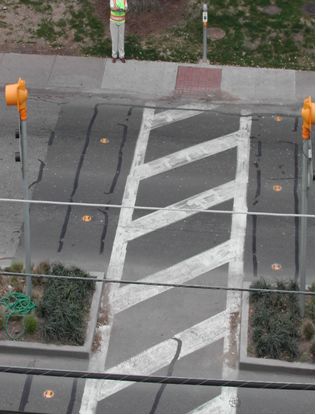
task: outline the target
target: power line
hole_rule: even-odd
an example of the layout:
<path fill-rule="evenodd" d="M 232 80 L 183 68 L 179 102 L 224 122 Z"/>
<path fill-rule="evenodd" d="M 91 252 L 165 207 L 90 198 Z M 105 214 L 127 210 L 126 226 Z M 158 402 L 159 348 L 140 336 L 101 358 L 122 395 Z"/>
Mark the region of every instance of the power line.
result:
<path fill-rule="evenodd" d="M 177 377 L 169 376 L 158 376 L 144 375 L 124 374 L 106 373 L 56 369 L 31 368 L 27 367 L 7 366 L 0 366 L 0 373 L 6 373 L 58 377 L 63 377 L 85 379 L 108 380 L 129 382 L 144 383 L 165 384 L 199 386 L 212 386 L 233 387 L 259 389 L 292 390 L 315 390 L 315 385 L 310 383 L 269 382 L 261 381 L 230 380 L 220 379 L 198 378 Z"/>
<path fill-rule="evenodd" d="M 315 218 L 315 214 L 307 214 L 285 213 L 262 212 L 252 211 L 242 211 L 224 210 L 204 209 L 184 208 L 170 207 L 166 207 L 134 206 L 128 206 L 120 204 L 97 204 L 93 203 L 71 202 L 36 200 L 13 199 L 7 198 L 0 198 L 0 202 L 19 203 L 39 204 L 62 206 L 72 206 L 83 207 L 102 208 L 125 209 L 143 210 L 152 211 L 173 211 L 177 212 L 200 213 L 233 214 L 237 214 L 251 216 L 260 216 L 283 217 L 291 217 L 295 218 L 298 217 Z"/>
<path fill-rule="evenodd" d="M 7 276 L 15 276 L 23 278 L 27 277 L 55 279 L 64 279 L 88 281 L 99 282 L 106 284 L 113 283 L 118 284 L 133 285 L 156 286 L 175 288 L 201 289 L 204 290 L 220 290 L 229 291 L 250 292 L 274 293 L 287 294 L 310 295 L 315 295 L 315 292 L 311 291 L 300 291 L 292 290 L 272 289 L 250 288 L 229 287 L 219 286 L 212 286 L 200 284 L 187 284 L 165 283 L 161 282 L 137 281 L 122 280 L 92 277 L 87 277 L 65 276 L 45 274 L 19 273 L 17 272 L 1 271 L 0 269 L 0 275 Z"/>

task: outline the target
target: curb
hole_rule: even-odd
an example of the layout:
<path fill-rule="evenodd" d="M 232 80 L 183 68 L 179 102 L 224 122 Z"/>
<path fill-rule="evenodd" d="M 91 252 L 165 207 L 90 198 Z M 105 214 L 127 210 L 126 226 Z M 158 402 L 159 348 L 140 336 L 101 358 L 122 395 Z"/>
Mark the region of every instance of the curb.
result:
<path fill-rule="evenodd" d="M 216 65 L 208 64 L 129 60 L 126 65 L 113 65 L 109 58 L 50 55 L 43 55 L 8 53 L 0 53 L 0 85 L 16 82 L 19 77 L 25 78 L 28 88 L 38 90 L 58 90 L 71 92 L 107 94 L 112 94 L 126 97 L 133 96 L 144 99 L 185 98 L 197 97 L 211 100 L 230 101 L 243 104 L 258 104 L 262 103 L 283 105 L 302 103 L 304 98 L 310 94 L 314 100 L 315 78 L 315 72 L 308 71 Z"/>
<path fill-rule="evenodd" d="M 315 373 L 315 365 L 313 364 L 297 362 L 286 362 L 281 360 L 249 357 L 247 352 L 248 344 L 248 325 L 249 303 L 249 292 L 243 292 L 242 303 L 241 333 L 240 346 L 240 357 L 239 368 L 249 370 L 261 370 L 263 369 L 272 371 L 278 370 L 295 374 L 310 375 Z M 248 288 L 252 283 L 245 282 L 242 288 Z"/>
<path fill-rule="evenodd" d="M 98 312 L 101 299 L 103 284 L 99 283 L 96 283 L 95 291 L 92 299 L 86 333 L 86 338 L 83 346 L 68 346 L 48 344 L 44 344 L 35 342 L 16 341 L 0 341 L 0 353 L 21 353 L 45 355 L 50 355 L 48 356 L 56 355 L 65 357 L 70 356 L 73 358 L 89 358 L 94 337 L 98 316 Z M 104 278 L 104 273 L 98 272 L 88 272 L 89 274 L 100 278 Z"/>

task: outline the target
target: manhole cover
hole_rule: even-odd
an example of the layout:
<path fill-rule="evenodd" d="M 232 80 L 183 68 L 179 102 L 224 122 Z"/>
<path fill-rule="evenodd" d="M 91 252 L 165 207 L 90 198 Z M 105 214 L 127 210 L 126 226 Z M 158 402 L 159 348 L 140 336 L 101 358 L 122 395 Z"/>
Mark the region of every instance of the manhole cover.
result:
<path fill-rule="evenodd" d="M 211 27 L 207 30 L 208 36 L 211 40 L 219 40 L 225 37 L 226 34 L 225 31 L 217 27 Z"/>

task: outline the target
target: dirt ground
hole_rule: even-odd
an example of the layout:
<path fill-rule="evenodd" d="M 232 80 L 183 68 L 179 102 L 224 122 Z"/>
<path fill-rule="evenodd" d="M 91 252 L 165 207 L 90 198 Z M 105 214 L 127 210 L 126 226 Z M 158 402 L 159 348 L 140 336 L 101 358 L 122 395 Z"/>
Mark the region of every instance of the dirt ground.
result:
<path fill-rule="evenodd" d="M 74 31 L 66 29 L 59 41 L 59 46 L 54 46 L 49 42 L 35 35 L 35 30 L 39 25 L 43 18 L 56 22 L 67 15 L 70 6 L 76 11 L 79 3 L 75 0 L 67 0 L 67 2 L 52 2 L 53 12 L 48 15 L 31 7 L 24 4 L 19 0 L 0 0 L 0 52 L 10 52 L 42 54 L 80 55 L 81 44 L 74 40 Z M 184 18 L 186 8 L 191 0 L 160 0 L 160 6 L 156 9 L 139 13 L 132 10 L 128 12 L 126 28 L 127 34 L 133 34 L 138 35 L 141 39 L 149 35 L 159 34 L 173 26 L 181 22 Z M 104 22 L 105 34 L 108 35 L 109 8 L 108 1 L 104 0 L 91 0 L 95 8 L 95 14 Z"/>

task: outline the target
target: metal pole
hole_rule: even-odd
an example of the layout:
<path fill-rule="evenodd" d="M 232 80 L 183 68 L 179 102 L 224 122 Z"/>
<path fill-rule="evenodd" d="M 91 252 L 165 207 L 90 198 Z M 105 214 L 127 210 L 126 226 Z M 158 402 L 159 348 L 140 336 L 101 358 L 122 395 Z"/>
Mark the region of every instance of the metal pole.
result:
<path fill-rule="evenodd" d="M 299 240 L 299 286 L 301 291 L 304 291 L 306 286 L 306 258 L 307 236 L 307 218 L 303 216 L 304 217 L 300 217 Z M 308 201 L 308 185 L 309 163 L 308 155 L 309 151 L 309 145 L 308 140 L 303 140 L 302 163 L 302 169 L 301 192 L 301 202 L 300 213 L 304 215 L 307 213 Z M 304 296 L 300 296 L 300 306 L 301 316 L 304 317 L 305 307 L 305 300 Z"/>
<path fill-rule="evenodd" d="M 21 137 L 21 167 L 23 183 L 23 191 L 25 200 L 30 200 L 29 195 L 29 191 L 27 173 L 27 128 L 25 119 L 20 121 Z M 24 239 L 25 261 L 25 273 L 31 273 L 31 249 L 30 226 L 30 203 L 24 203 Z M 26 279 L 26 293 L 30 298 L 32 295 L 32 279 L 29 275 Z"/>
<path fill-rule="evenodd" d="M 208 7 L 206 3 L 204 3 L 203 6 L 203 18 L 202 16 L 203 24 L 203 63 L 207 63 L 208 62 L 207 55 L 207 34 L 208 16 Z"/>

